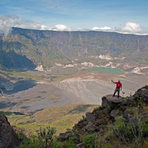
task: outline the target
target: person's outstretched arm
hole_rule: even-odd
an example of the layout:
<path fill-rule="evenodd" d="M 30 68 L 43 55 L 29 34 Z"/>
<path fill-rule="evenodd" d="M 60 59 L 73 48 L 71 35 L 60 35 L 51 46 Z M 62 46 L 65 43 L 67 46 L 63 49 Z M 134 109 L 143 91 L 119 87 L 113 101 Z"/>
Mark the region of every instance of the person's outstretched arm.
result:
<path fill-rule="evenodd" d="M 115 84 L 115 83 L 112 79 L 111 82 Z"/>

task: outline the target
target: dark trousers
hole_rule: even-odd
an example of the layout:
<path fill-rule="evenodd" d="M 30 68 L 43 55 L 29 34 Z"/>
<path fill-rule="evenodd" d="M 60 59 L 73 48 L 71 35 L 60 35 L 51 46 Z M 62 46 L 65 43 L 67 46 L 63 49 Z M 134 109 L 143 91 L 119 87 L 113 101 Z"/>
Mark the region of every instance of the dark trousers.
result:
<path fill-rule="evenodd" d="M 116 88 L 113 95 L 114 97 L 116 93 L 118 93 L 117 96 L 118 98 L 120 95 L 120 88 Z"/>
<path fill-rule="evenodd" d="M 1 89 L 0 88 L 0 93 L 3 97 L 3 93 Z"/>

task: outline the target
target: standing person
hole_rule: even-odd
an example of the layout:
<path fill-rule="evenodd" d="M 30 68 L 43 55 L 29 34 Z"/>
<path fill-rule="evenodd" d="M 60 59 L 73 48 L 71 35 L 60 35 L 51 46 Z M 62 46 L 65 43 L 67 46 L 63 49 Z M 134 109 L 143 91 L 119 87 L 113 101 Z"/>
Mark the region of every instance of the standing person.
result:
<path fill-rule="evenodd" d="M 122 84 L 119 79 L 118 82 L 115 82 L 112 80 L 111 79 L 112 83 L 116 84 L 116 86 L 113 96 L 114 97 L 116 93 L 118 93 L 117 97 L 121 96 L 120 95 L 120 90 L 122 90 Z"/>

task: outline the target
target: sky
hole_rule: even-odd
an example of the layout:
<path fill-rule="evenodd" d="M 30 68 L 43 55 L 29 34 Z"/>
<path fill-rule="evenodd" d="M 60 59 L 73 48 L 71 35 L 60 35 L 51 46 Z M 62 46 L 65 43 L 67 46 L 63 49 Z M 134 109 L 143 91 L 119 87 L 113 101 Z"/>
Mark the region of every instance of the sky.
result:
<path fill-rule="evenodd" d="M 0 0 L 0 30 L 7 31 L 12 27 L 16 27 L 36 29 L 47 30 L 53 30 L 62 31 L 66 30 L 70 31 L 81 30 L 92 30 L 114 31 L 132 33 L 148 33 L 148 0 Z"/>

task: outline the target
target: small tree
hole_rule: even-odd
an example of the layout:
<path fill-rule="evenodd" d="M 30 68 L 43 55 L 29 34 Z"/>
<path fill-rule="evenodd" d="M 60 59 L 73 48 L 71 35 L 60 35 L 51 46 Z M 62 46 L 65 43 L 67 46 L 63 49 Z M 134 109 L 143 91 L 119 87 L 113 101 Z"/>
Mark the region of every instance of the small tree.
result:
<path fill-rule="evenodd" d="M 44 146 L 46 147 L 44 148 L 51 147 L 53 140 L 53 136 L 56 132 L 56 129 L 55 128 L 51 128 L 50 126 L 45 128 L 40 128 L 40 130 L 38 132 L 38 138 L 43 145 Z"/>

